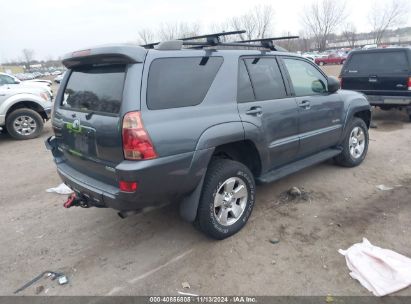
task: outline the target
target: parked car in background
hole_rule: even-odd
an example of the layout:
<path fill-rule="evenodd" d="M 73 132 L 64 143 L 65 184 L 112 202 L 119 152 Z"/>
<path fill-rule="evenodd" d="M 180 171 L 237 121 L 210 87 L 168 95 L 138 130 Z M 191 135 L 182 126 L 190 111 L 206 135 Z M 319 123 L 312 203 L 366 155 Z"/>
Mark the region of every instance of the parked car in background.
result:
<path fill-rule="evenodd" d="M 52 104 L 51 99 L 47 91 L 44 87 L 33 86 L 20 83 L 16 83 L 14 79 L 8 75 L 0 74 L 0 129 L 6 129 L 11 136 L 16 139 L 31 139 L 39 136 L 43 128 L 44 122 L 50 118 Z"/>
<path fill-rule="evenodd" d="M 55 104 L 52 126 L 55 135 L 46 141 L 46 146 L 52 151 L 60 178 L 76 193 L 64 205 L 108 207 L 119 210 L 122 218 L 145 208 L 175 200 L 180 202 L 180 214 L 187 221 L 195 222 L 197 227 L 213 238 L 222 239 L 234 234 L 245 225 L 252 212 L 256 193 L 255 182 L 268 183 L 331 158 L 342 166 L 351 167 L 359 165 L 367 155 L 370 117 L 370 105 L 361 93 L 339 90 L 339 80 L 325 75 L 313 62 L 291 53 L 254 50 L 181 50 L 181 41 L 170 41 L 150 50 L 135 46 L 120 46 L 99 47 L 66 55 L 62 62 L 69 70 L 60 87 Z"/>
<path fill-rule="evenodd" d="M 59 83 L 61 82 L 65 74 L 66 73 L 63 73 L 54 78 L 54 82 Z"/>
<path fill-rule="evenodd" d="M 356 51 L 350 53 L 341 71 L 340 77 L 342 89 L 356 90 L 366 95 L 371 105 L 379 107 L 384 110 L 388 110 L 392 108 L 405 109 L 411 120 L 411 48 L 388 48 L 384 49 L 375 49 Z"/>
<path fill-rule="evenodd" d="M 323 65 L 330 64 L 344 64 L 347 58 L 347 56 L 342 54 L 333 53 L 328 55 L 320 57 L 319 57 L 315 59 L 315 63 L 321 66 Z"/>

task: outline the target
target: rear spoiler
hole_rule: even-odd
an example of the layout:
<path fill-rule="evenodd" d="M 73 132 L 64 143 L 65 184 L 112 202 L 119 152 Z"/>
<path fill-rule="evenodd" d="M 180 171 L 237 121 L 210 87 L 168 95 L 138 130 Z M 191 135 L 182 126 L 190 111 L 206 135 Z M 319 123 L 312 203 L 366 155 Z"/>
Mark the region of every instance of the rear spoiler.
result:
<path fill-rule="evenodd" d="M 63 58 L 62 62 L 64 66 L 68 68 L 72 68 L 83 65 L 95 64 L 114 63 L 125 64 L 132 63 L 136 63 L 143 62 L 148 51 L 142 47 L 138 46 L 126 45 L 116 45 L 114 46 L 104 46 L 81 50 L 66 54 Z"/>

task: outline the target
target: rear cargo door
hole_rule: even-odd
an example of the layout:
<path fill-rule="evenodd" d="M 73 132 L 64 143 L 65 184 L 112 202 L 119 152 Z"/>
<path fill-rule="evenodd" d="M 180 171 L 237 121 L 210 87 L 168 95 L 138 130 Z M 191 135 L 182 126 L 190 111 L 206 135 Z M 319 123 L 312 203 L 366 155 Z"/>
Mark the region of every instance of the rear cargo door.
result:
<path fill-rule="evenodd" d="M 116 181 L 114 174 L 114 167 L 124 159 L 122 147 L 120 109 L 122 105 L 122 97 L 126 74 L 126 64 L 106 64 L 104 65 L 89 65 L 77 67 L 71 71 L 62 96 L 57 102 L 61 104 L 56 108 L 53 126 L 60 149 L 63 153 L 65 160 L 69 166 L 89 176 L 114 185 Z"/>
<path fill-rule="evenodd" d="M 353 53 L 342 72 L 342 85 L 343 89 L 357 90 L 369 95 L 377 95 L 400 96 L 408 91 L 408 80 L 410 73 L 408 59 L 405 51 L 401 50 L 385 50 L 380 52 L 358 53 Z"/>

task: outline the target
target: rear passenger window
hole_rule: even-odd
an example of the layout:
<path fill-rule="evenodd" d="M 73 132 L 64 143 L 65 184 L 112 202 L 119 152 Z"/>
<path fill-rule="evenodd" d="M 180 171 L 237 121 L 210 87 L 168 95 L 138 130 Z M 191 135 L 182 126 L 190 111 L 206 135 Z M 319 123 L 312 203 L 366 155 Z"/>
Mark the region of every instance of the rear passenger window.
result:
<path fill-rule="evenodd" d="M 394 51 L 392 52 L 376 52 L 353 54 L 352 55 L 344 71 L 349 74 L 358 75 L 364 74 L 381 73 L 390 73 L 407 72 L 408 68 L 408 64 L 405 52 L 401 51 Z"/>
<path fill-rule="evenodd" d="M 237 100 L 239 103 L 255 101 L 255 98 L 249 75 L 247 71 L 247 69 L 243 60 L 240 60 L 239 65 L 238 83 L 237 94 Z"/>
<path fill-rule="evenodd" d="M 284 82 L 282 76 L 275 58 L 261 58 L 257 57 L 257 58 L 244 59 L 247 69 L 249 73 L 253 89 L 254 89 L 255 99 L 259 101 L 266 100 L 278 99 L 286 97 L 286 92 Z"/>
<path fill-rule="evenodd" d="M 148 79 L 147 94 L 147 107 L 152 110 L 193 106 L 200 104 L 205 97 L 223 61 L 222 57 L 195 57 L 191 58 L 163 58 L 154 60 L 150 67 Z"/>

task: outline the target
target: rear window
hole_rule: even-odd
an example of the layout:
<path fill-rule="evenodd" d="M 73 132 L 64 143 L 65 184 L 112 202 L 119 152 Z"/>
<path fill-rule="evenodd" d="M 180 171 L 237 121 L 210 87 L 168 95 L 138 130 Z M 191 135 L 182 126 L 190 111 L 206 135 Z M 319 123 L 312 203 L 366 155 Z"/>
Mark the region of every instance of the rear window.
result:
<path fill-rule="evenodd" d="M 64 92 L 64 97 L 62 103 L 63 107 L 73 110 L 93 112 L 99 112 L 113 114 L 118 114 L 120 109 L 125 78 L 126 65 L 106 65 L 104 66 L 89 66 L 76 69 L 72 71 L 68 82 Z"/>
<path fill-rule="evenodd" d="M 351 58 L 347 64 L 346 69 L 345 67 L 344 72 L 350 75 L 361 74 L 384 73 L 393 73 L 404 72 L 408 71 L 408 64 L 405 52 L 401 51 L 397 51 L 395 52 L 367 53 L 352 54 Z"/>
<path fill-rule="evenodd" d="M 163 58 L 154 60 L 150 67 L 148 79 L 147 96 L 147 107 L 152 110 L 193 106 L 200 104 L 205 97 L 223 61 L 223 57 L 197 57 L 193 58 Z"/>

